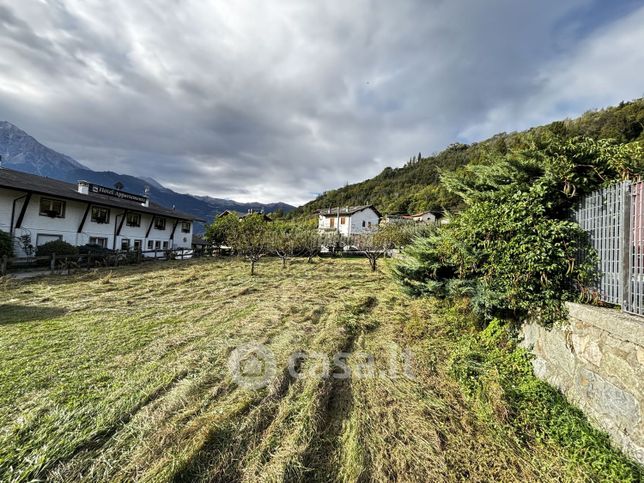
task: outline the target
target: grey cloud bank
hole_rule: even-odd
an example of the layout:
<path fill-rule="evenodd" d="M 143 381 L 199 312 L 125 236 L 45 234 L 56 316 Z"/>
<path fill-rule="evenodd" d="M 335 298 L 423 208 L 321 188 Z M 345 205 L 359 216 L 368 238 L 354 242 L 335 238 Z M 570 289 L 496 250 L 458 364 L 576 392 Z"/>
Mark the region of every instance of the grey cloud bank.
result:
<path fill-rule="evenodd" d="M 174 190 L 246 201 L 303 203 L 319 192 L 373 176 L 388 165 L 401 165 L 412 153 L 437 151 L 453 141 L 472 142 L 499 131 L 519 129 L 644 95 L 644 6 L 639 2 L 606 2 L 586 0 L 521 2 L 507 0 L 475 1 L 250 1 L 221 2 L 194 0 L 128 1 L 63 0 L 53 1 L 0 0 L 0 117 L 13 122 L 47 144 L 98 170 L 109 169 L 139 176 L 152 176 Z"/>

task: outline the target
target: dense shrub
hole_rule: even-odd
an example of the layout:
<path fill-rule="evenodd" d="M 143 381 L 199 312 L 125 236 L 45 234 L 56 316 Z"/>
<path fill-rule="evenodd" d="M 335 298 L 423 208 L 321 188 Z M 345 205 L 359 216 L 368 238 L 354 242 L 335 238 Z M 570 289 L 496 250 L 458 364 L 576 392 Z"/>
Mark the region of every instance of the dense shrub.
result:
<path fill-rule="evenodd" d="M 112 253 L 112 250 L 109 249 L 96 244 L 87 244 L 79 247 L 79 254 L 87 254 L 91 253 L 95 255 L 106 255 Z"/>
<path fill-rule="evenodd" d="M 57 240 L 49 242 L 37 247 L 36 256 L 49 256 L 55 253 L 57 256 L 74 255 L 78 254 L 78 248 L 68 243 L 61 240 Z"/>
<path fill-rule="evenodd" d="M 535 140 L 530 149 L 500 157 L 487 164 L 469 167 L 465 176 L 444 176 L 444 184 L 449 190 L 459 195 L 464 203 L 465 209 L 447 225 L 426 237 L 422 237 L 406 250 L 406 257 L 396 265 L 394 271 L 405 289 L 410 293 L 468 297 L 473 308 L 488 319 L 496 315 L 537 316 L 548 323 L 563 315 L 563 301 L 574 296 L 576 289 L 589 285 L 596 276 L 592 257 L 579 262 L 581 250 L 586 249 L 585 235 L 577 224 L 570 221 L 571 211 L 580 196 L 608 182 L 635 177 L 642 172 L 642 150 L 638 147 L 577 137 L 569 142 L 555 139 Z"/>
<path fill-rule="evenodd" d="M 0 231 L 0 257 L 6 256 L 10 258 L 13 254 L 13 245 L 11 237 L 9 234 L 3 231 Z"/>

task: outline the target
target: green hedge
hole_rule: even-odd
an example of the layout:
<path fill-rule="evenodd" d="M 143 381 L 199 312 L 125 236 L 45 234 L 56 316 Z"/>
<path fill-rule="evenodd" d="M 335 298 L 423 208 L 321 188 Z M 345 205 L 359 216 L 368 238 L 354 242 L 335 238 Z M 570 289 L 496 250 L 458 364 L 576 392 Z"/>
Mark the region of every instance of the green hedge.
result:
<path fill-rule="evenodd" d="M 74 255 L 78 254 L 78 248 L 68 243 L 61 240 L 57 240 L 46 243 L 38 247 L 36 251 L 36 256 L 49 256 L 55 253 L 57 256 Z"/>
<path fill-rule="evenodd" d="M 464 208 L 451 222 L 425 237 L 419 237 L 395 263 L 394 272 L 404 289 L 413 295 L 433 295 L 441 297 L 467 297 L 473 309 L 488 320 L 498 316 L 519 319 L 533 317 L 547 323 L 560 319 L 565 313 L 563 301 L 576 297 L 580 289 L 593 286 L 597 276 L 594 252 L 589 248 L 585 234 L 578 225 L 570 220 L 573 208 L 582 196 L 604 185 L 626 179 L 637 179 L 644 174 L 644 151 L 640 146 L 617 144 L 613 141 L 578 138 L 564 142 L 552 137 L 534 140 L 532 147 L 498 158 L 492 157 L 486 165 L 471 165 L 462 175 L 444 174 L 443 181 L 448 190 L 462 197 Z"/>
<path fill-rule="evenodd" d="M 11 257 L 13 256 L 13 245 L 11 237 L 9 234 L 3 231 L 0 231 L 0 257 L 6 256 Z"/>

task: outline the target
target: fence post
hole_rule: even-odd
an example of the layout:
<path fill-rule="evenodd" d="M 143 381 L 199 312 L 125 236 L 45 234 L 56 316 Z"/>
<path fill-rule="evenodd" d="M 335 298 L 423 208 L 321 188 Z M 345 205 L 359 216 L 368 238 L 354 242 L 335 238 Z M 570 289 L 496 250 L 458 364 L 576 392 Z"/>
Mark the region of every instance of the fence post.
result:
<path fill-rule="evenodd" d="M 140 264 L 142 261 L 142 251 L 143 250 L 139 249 L 137 251 L 137 264 Z"/>
<path fill-rule="evenodd" d="M 5 276 L 7 273 L 8 256 L 7 255 L 3 255 L 0 261 L 0 276 Z"/>
<path fill-rule="evenodd" d="M 56 254 L 54 253 L 52 253 L 50 257 L 50 270 L 52 274 L 55 272 L 56 260 Z"/>
<path fill-rule="evenodd" d="M 622 208 L 621 213 L 622 238 L 620 244 L 620 249 L 621 257 L 619 269 L 620 273 L 621 297 L 622 301 L 621 305 L 622 311 L 630 309 L 631 300 L 631 255 L 632 235 L 631 216 L 632 198 L 631 183 L 627 181 L 623 183 L 621 197 Z"/>
<path fill-rule="evenodd" d="M 91 270 L 92 262 L 92 254 L 91 249 L 89 252 L 88 250 L 87 261 L 87 269 L 90 270 Z"/>

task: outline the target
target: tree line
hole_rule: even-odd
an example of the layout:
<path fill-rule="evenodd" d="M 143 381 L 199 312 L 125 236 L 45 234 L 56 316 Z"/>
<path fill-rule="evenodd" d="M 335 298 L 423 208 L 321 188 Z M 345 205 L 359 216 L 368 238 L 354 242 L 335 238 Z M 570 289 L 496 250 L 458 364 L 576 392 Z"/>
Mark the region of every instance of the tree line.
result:
<path fill-rule="evenodd" d="M 382 224 L 368 231 L 348 237 L 342 235 L 335 231 L 319 231 L 314 220 L 282 220 L 268 221 L 263 214 L 256 213 L 240 217 L 234 214 L 226 214 L 218 217 L 206 229 L 205 238 L 212 247 L 220 252 L 229 250 L 235 255 L 243 257 L 249 262 L 251 275 L 255 275 L 257 263 L 265 256 L 273 256 L 281 259 L 283 267 L 286 268 L 289 260 L 295 257 L 305 257 L 308 263 L 323 252 L 332 256 L 339 254 L 350 253 L 362 255 L 367 259 L 372 271 L 377 270 L 378 260 L 392 253 L 393 250 L 411 243 L 413 239 L 431 228 L 427 226 L 411 222 Z"/>

